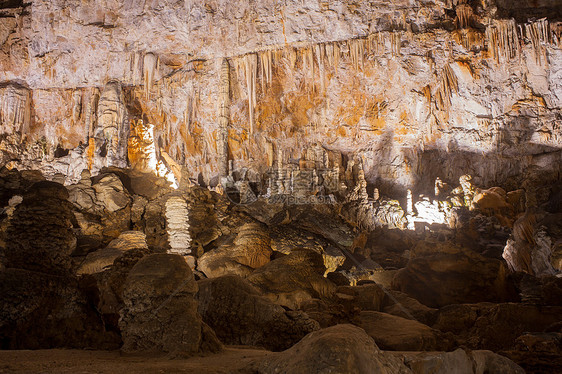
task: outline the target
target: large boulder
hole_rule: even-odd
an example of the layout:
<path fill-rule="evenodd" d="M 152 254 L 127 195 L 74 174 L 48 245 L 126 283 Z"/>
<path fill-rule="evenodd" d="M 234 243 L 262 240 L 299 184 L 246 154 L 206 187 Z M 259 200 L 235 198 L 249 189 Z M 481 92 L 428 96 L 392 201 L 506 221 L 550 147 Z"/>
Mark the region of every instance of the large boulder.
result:
<path fill-rule="evenodd" d="M 459 247 L 451 243 L 433 243 L 431 249 L 426 248 L 429 244 L 425 243 L 422 251 L 417 247 L 406 267 L 398 271 L 393 280 L 393 288 L 410 295 L 429 307 L 439 307 L 450 304 L 467 303 L 486 301 L 507 301 L 515 297 L 514 290 L 508 280 L 508 271 L 502 261 L 496 259 L 488 258 L 466 248 Z"/>
<path fill-rule="evenodd" d="M 237 276 L 224 276 L 219 278 L 205 279 L 198 282 L 199 290 L 197 295 L 199 312 L 204 320 L 215 332 L 218 338 L 225 344 L 261 346 L 267 349 L 277 351 L 289 348 L 309 333 L 320 328 L 318 323 L 310 318 L 303 312 L 291 312 L 263 297 L 256 288 L 246 280 Z"/>
<path fill-rule="evenodd" d="M 359 316 L 359 321 L 358 325 L 366 331 L 368 335 L 373 338 L 378 347 L 385 350 L 408 351 L 428 351 L 449 349 L 450 343 L 440 331 L 431 328 L 419 322 L 388 314 L 374 311 L 362 311 Z"/>
<path fill-rule="evenodd" d="M 389 374 L 412 373 L 404 364 L 401 358 L 386 354 L 380 351 L 372 339 L 361 329 L 352 325 L 343 324 L 330 327 L 309 334 L 293 347 L 283 352 L 269 355 L 254 362 L 246 368 L 247 372 L 263 374 L 278 373 L 306 374 L 311 373 L 356 373 L 360 374 L 374 373 Z"/>
<path fill-rule="evenodd" d="M 107 349 L 117 349 L 121 342 L 118 333 L 108 330 L 97 312 L 91 307 L 88 299 L 79 287 L 78 283 L 75 278 L 58 275 L 52 275 L 21 269 L 8 268 L 0 272 L 0 341 L 2 349 L 46 349 L 59 347 L 74 348 Z"/>
<path fill-rule="evenodd" d="M 336 289 L 335 285 L 323 277 L 325 270 L 324 261 L 322 255 L 312 250 L 296 249 L 286 256 L 278 258 L 258 269 L 246 278 L 268 298 L 276 303 L 292 309 L 298 309 L 302 302 L 315 298 L 327 297 L 333 295 Z"/>
<path fill-rule="evenodd" d="M 249 223 L 242 226 L 239 231 L 231 246 L 222 246 L 205 253 L 198 260 L 198 269 L 204 273 L 208 278 L 226 275 L 236 275 L 245 276 L 251 273 L 255 269 L 269 263 L 272 252 L 269 235 L 262 225 L 255 223 Z"/>
<path fill-rule="evenodd" d="M 73 231 L 75 220 L 72 210 L 72 206 L 67 200 L 69 195 L 65 187 L 55 182 L 42 181 L 36 183 L 24 194 L 23 201 L 16 207 L 6 234 L 6 245 L 5 249 L 6 267 L 11 267 L 52 274 L 66 274 L 70 272 L 72 267 L 70 255 L 76 247 L 76 238 Z"/>
<path fill-rule="evenodd" d="M 220 350 L 220 344 L 213 333 L 202 321 L 197 311 L 197 302 L 194 297 L 197 292 L 198 288 L 190 268 L 182 256 L 170 254 L 153 254 L 144 257 L 132 268 L 127 277 L 123 291 L 124 307 L 121 311 L 121 318 L 119 324 L 122 334 L 124 352 L 163 352 L 179 355 L 188 355 L 207 350 Z"/>
<path fill-rule="evenodd" d="M 134 249 L 143 249 L 148 250 L 145 234 L 139 231 L 127 231 L 120 234 L 119 237 L 110 242 L 107 247 L 95 251 L 88 254 L 77 270 L 77 274 L 91 274 L 100 272 L 113 264 L 114 260 L 121 256 L 125 252 Z"/>
<path fill-rule="evenodd" d="M 525 332 L 541 332 L 549 326 L 562 320 L 562 307 L 558 306 L 551 307 L 510 303 L 497 304 L 485 303 L 478 304 L 452 305 L 440 309 L 437 316 L 436 322 L 432 327 L 441 331 L 454 333 L 459 343 L 473 349 L 486 349 L 494 351 L 509 349 L 514 345 L 517 338 Z"/>
<path fill-rule="evenodd" d="M 499 374 L 503 373 L 524 374 L 525 372 L 522 368 L 508 358 L 501 356 L 490 351 L 485 351 L 481 350 L 468 352 L 460 349 L 450 352 L 405 352 L 395 353 L 396 357 L 402 358 L 407 367 L 415 374 L 447 374 L 451 373 L 460 374 L 476 374 L 495 373 Z"/>

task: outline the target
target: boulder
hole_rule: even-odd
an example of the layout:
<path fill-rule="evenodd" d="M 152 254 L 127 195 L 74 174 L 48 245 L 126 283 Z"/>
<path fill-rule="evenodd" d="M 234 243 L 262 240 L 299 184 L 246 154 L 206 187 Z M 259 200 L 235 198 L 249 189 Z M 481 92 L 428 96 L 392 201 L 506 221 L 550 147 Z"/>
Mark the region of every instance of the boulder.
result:
<path fill-rule="evenodd" d="M 237 276 L 224 276 L 216 278 L 202 280 L 198 282 L 199 290 L 197 295 L 199 312 L 204 320 L 215 332 L 218 338 L 225 344 L 261 346 L 269 350 L 277 351 L 287 349 L 303 338 L 306 334 L 319 329 L 318 323 L 308 317 L 305 313 L 288 311 L 260 295 L 259 291 L 246 280 Z"/>
<path fill-rule="evenodd" d="M 386 354 L 380 351 L 372 339 L 361 329 L 353 325 L 343 324 L 326 328 L 309 334 L 293 347 L 283 352 L 272 354 L 257 360 L 249 365 L 244 372 L 264 374 L 268 373 L 290 373 L 294 374 L 323 373 L 356 373 L 360 374 L 374 373 L 389 374 L 412 373 L 403 363 L 401 358 Z"/>
<path fill-rule="evenodd" d="M 424 374 L 428 373 L 437 374 L 447 374 L 451 373 L 464 374 L 505 373 L 522 374 L 526 373 L 519 365 L 507 358 L 494 353 L 490 351 L 475 351 L 467 352 L 461 349 L 450 352 L 408 352 L 394 353 L 398 357 L 402 357 L 406 366 L 410 368 L 414 374 Z"/>
<path fill-rule="evenodd" d="M 98 273 L 102 271 L 113 264 L 114 260 L 121 256 L 125 252 L 134 249 L 148 249 L 146 241 L 146 235 L 139 231 L 127 231 L 120 234 L 118 238 L 111 241 L 108 246 L 102 249 L 89 253 L 81 264 L 77 271 L 77 275 Z"/>
<path fill-rule="evenodd" d="M 272 253 L 269 236 L 261 224 L 254 223 L 249 223 L 242 226 L 233 242 L 232 246 L 222 246 L 205 253 L 198 260 L 198 270 L 202 271 L 209 278 L 225 275 L 236 275 L 245 276 L 255 269 L 265 265 L 270 261 L 270 257 Z"/>
<path fill-rule="evenodd" d="M 55 182 L 42 181 L 34 184 L 24 195 L 23 201 L 16 207 L 6 233 L 6 245 L 5 249 L 6 267 L 11 267 L 52 274 L 65 274 L 70 272 L 72 265 L 70 255 L 76 247 L 76 238 L 72 229 L 76 221 L 72 211 L 72 205 L 67 201 L 68 193 L 65 187 Z"/>
<path fill-rule="evenodd" d="M 449 348 L 450 344 L 442 333 L 416 321 L 384 313 L 372 311 L 364 311 L 360 313 L 358 325 L 366 331 L 368 335 L 372 337 L 377 345 L 382 349 L 386 350 L 407 351 L 422 351 L 441 350 Z"/>
<path fill-rule="evenodd" d="M 278 258 L 256 270 L 246 278 L 268 298 L 276 303 L 295 310 L 298 309 L 302 302 L 310 299 L 327 297 L 333 295 L 336 289 L 335 285 L 323 277 L 325 270 L 324 261 L 321 255 L 314 251 L 302 249 L 296 249 L 286 256 Z"/>
<path fill-rule="evenodd" d="M 122 341 L 117 333 L 107 329 L 99 315 L 91 306 L 86 296 L 79 287 L 77 280 L 70 276 L 53 275 L 21 269 L 9 268 L 0 272 L 0 340 L 2 349 L 41 349 L 62 348 L 117 349 Z"/>
<path fill-rule="evenodd" d="M 387 290 L 382 308 L 382 312 L 408 319 L 412 319 L 430 326 L 434 323 L 436 315 L 437 309 L 427 307 L 415 299 L 399 291 Z"/>
<path fill-rule="evenodd" d="M 429 307 L 438 307 L 450 304 L 467 303 L 486 301 L 493 301 L 498 302 L 510 300 L 515 297 L 513 289 L 507 278 L 508 272 L 504 264 L 499 260 L 488 258 L 468 249 L 460 247 L 450 243 L 435 243 L 433 250 L 425 248 L 422 251 L 417 247 L 406 267 L 398 271 L 393 280 L 393 288 L 410 295 Z"/>
<path fill-rule="evenodd" d="M 366 284 L 358 286 L 341 286 L 336 289 L 336 296 L 341 295 L 352 296 L 346 303 L 349 304 L 348 309 L 355 308 L 364 311 L 381 311 L 382 306 L 385 298 L 385 293 L 382 288 L 375 284 Z"/>
<path fill-rule="evenodd" d="M 125 282 L 123 290 L 124 308 L 120 311 L 121 318 L 119 322 L 124 343 L 122 348 L 123 352 L 164 352 L 176 355 L 188 355 L 207 350 L 220 350 L 220 344 L 212 332 L 202 321 L 197 311 L 197 302 L 194 297 L 197 292 L 198 288 L 190 268 L 181 256 L 170 254 L 153 254 L 144 257 L 136 263 L 129 273 Z"/>
<path fill-rule="evenodd" d="M 562 320 L 562 307 L 557 306 L 551 307 L 510 303 L 497 304 L 485 303 L 451 306 L 440 309 L 437 316 L 436 322 L 432 327 L 441 331 L 454 333 L 460 343 L 472 349 L 484 349 L 496 351 L 509 349 L 514 346 L 516 339 L 525 332 L 541 332 L 552 324 Z"/>
<path fill-rule="evenodd" d="M 110 212 L 116 212 L 131 203 L 131 199 L 120 178 L 116 174 L 108 173 L 100 177 L 93 186 L 96 193 L 96 198 L 105 209 Z"/>

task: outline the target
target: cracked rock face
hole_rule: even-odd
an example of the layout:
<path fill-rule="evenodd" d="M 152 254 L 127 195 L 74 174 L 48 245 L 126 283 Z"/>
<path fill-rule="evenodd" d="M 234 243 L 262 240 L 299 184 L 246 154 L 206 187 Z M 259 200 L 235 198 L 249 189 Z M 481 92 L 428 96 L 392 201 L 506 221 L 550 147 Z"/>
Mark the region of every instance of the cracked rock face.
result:
<path fill-rule="evenodd" d="M 96 172 L 104 165 L 126 166 L 128 154 L 143 153 L 129 138 L 130 127 L 141 122 L 154 128 L 153 145 L 158 168 L 172 170 L 186 180 L 214 186 L 225 174 L 249 168 L 253 174 L 244 173 L 251 182 L 259 182 L 267 168 L 301 160 L 311 144 L 343 154 L 342 174 L 348 159 L 361 158 L 366 185 L 376 184 L 382 193 L 431 189 L 436 176 L 448 183 L 470 173 L 475 183 L 513 188 L 537 173 L 559 172 L 562 95 L 562 66 L 560 4 L 552 0 L 513 3 L 500 0 L 482 2 L 468 1 L 321 2 L 301 0 L 253 2 L 134 1 L 95 3 L 38 1 L 7 3 L 0 21 L 0 81 L 4 163 L 21 168 L 42 169 L 46 175 L 64 174 L 68 182 L 78 180 L 83 167 Z"/>

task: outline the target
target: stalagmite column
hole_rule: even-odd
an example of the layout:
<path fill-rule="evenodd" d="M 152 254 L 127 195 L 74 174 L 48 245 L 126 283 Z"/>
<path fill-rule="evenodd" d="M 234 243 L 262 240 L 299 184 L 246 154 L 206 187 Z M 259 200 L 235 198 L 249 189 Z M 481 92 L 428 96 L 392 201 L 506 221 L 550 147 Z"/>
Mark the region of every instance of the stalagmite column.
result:
<path fill-rule="evenodd" d="M 229 115 L 230 99 L 229 95 L 230 87 L 230 68 L 228 59 L 224 58 L 222 62 L 220 80 L 219 105 L 219 134 L 217 140 L 217 149 L 219 161 L 219 176 L 222 178 L 228 176 L 228 133 Z"/>
<path fill-rule="evenodd" d="M 180 196 L 170 196 L 166 203 L 166 222 L 168 237 L 170 248 L 169 252 L 182 255 L 186 255 L 191 254 L 191 237 L 189 231 L 189 215 L 188 206 L 186 200 Z"/>

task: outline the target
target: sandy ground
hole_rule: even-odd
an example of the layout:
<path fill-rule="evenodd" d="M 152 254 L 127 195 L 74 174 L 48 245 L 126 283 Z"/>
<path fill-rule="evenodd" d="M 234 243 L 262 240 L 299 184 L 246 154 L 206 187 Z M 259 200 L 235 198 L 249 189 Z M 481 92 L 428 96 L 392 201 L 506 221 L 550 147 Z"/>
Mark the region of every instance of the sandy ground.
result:
<path fill-rule="evenodd" d="M 117 351 L 97 351 L 57 349 L 45 350 L 28 350 L 0 351 L 0 374 L 15 373 L 70 373 L 74 374 L 107 373 L 127 374 L 132 373 L 230 373 L 243 367 L 255 358 L 262 357 L 270 352 L 254 348 L 240 347 L 227 347 L 222 353 L 201 357 L 193 357 L 186 359 L 170 359 L 166 357 L 150 356 L 126 356 Z"/>

